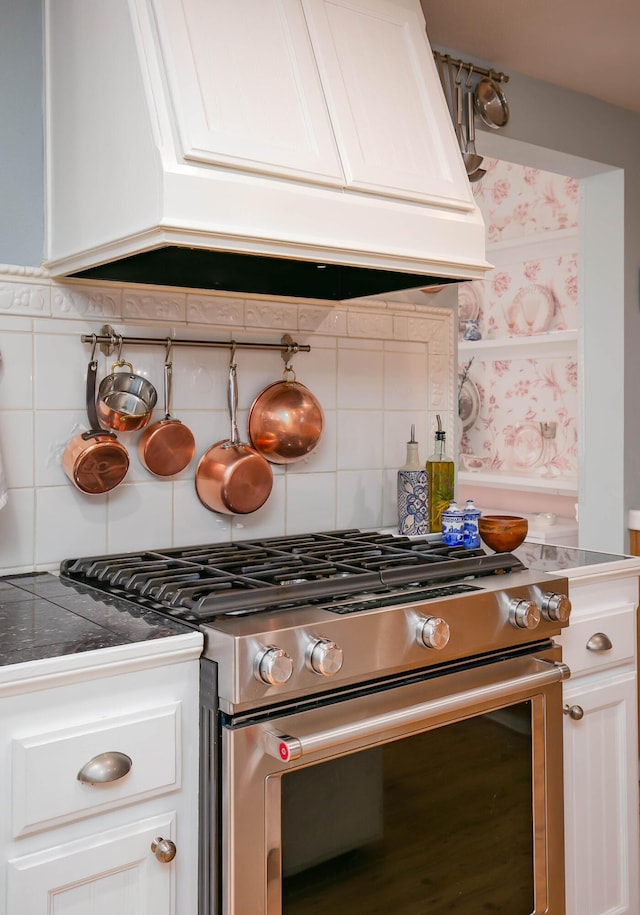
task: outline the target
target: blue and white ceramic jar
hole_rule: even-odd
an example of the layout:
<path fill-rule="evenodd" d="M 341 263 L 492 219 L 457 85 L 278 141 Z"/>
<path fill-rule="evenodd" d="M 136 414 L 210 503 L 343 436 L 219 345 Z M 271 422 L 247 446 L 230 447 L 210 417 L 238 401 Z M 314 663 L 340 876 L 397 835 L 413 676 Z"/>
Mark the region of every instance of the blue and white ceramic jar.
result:
<path fill-rule="evenodd" d="M 464 512 L 464 546 L 468 549 L 474 549 L 480 547 L 479 520 L 481 513 L 476 507 L 473 500 L 470 499 L 466 501 Z"/>
<path fill-rule="evenodd" d="M 464 509 L 457 505 L 456 501 L 451 501 L 448 508 L 443 511 L 442 516 L 442 535 L 444 544 L 448 546 L 462 546 L 464 543 L 464 528 L 465 516 Z"/>
<path fill-rule="evenodd" d="M 397 487 L 398 517 L 398 529 L 400 534 L 423 535 L 429 533 L 428 498 L 428 480 L 426 470 L 398 470 Z"/>
<path fill-rule="evenodd" d="M 415 438 L 415 425 L 411 425 L 411 437 L 407 444 L 407 455 L 406 464 L 397 472 L 397 490 L 398 530 L 400 534 L 411 535 L 423 535 L 429 533 L 428 490 L 428 477 L 425 467 L 421 464 L 418 453 L 418 444 Z"/>

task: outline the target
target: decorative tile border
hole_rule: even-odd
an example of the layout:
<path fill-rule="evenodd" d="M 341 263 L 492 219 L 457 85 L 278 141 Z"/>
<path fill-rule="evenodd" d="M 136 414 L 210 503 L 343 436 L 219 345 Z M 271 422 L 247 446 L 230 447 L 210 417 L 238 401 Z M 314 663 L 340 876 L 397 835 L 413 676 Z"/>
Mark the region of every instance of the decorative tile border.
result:
<path fill-rule="evenodd" d="M 230 295 L 173 288 L 108 283 L 53 280 L 44 269 L 0 264 L 0 314 L 111 322 L 146 322 L 177 327 L 195 325 L 200 329 L 236 327 L 243 330 L 277 330 L 335 337 L 425 342 L 433 353 L 453 356 L 453 310 L 446 307 L 373 299 L 363 299 L 324 304 L 305 301 L 245 298 Z"/>

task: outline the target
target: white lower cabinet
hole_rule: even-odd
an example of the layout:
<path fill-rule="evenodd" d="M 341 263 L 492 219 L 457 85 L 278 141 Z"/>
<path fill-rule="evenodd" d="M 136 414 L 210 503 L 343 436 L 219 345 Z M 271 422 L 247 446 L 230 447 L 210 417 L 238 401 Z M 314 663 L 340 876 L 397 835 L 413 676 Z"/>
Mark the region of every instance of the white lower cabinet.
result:
<path fill-rule="evenodd" d="M 153 660 L 109 656 L 97 662 L 96 651 L 88 669 L 0 684 L 0 810 L 0 841 L 4 863 L 0 873 L 0 912 L 10 915 L 186 915 L 197 912 L 198 746 L 198 645 L 173 656 L 168 652 Z"/>
<path fill-rule="evenodd" d="M 168 838 L 175 834 L 175 816 L 169 814 L 127 824 L 114 829 L 11 860 L 8 866 L 8 913 L 54 913 L 58 915 L 139 915 L 146 912 L 156 915 L 170 915 L 175 912 L 173 880 L 170 865 L 157 861 L 150 851 L 152 842 L 159 836 Z"/>
<path fill-rule="evenodd" d="M 564 659 L 573 672 L 564 689 L 565 724 L 564 735 L 566 889 L 567 915 L 636 915 L 640 912 L 639 881 L 640 862 L 638 784 L 638 745 L 635 640 L 636 610 L 638 599 L 638 578 L 570 586 L 573 609 L 571 624 L 562 637 Z"/>

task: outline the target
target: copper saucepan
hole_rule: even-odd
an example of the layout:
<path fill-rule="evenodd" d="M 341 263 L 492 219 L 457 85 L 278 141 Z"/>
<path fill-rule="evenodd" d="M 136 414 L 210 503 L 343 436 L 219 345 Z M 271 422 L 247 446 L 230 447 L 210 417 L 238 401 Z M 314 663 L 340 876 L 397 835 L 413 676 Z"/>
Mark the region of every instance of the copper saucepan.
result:
<path fill-rule="evenodd" d="M 257 510 L 266 502 L 273 486 L 273 472 L 268 462 L 255 450 L 247 444 L 240 441 L 237 422 L 237 387 L 236 366 L 232 358 L 229 368 L 229 379 L 228 398 L 231 423 L 231 438 L 213 444 L 201 458 L 198 464 L 195 477 L 196 492 L 203 505 L 209 510 L 226 514 L 247 514 Z"/>
<path fill-rule="evenodd" d="M 121 359 L 119 354 L 118 360 L 112 365 L 111 374 L 102 379 L 98 388 L 97 413 L 100 422 L 108 428 L 123 432 L 137 431 L 148 425 L 152 412 L 157 400 L 157 392 L 152 383 L 142 376 L 134 373 L 132 364 Z M 117 372 L 116 368 L 128 367 L 129 372 Z"/>
<path fill-rule="evenodd" d="M 87 370 L 86 393 L 86 405 L 90 429 L 73 437 L 66 446 L 62 461 L 64 471 L 77 489 L 88 494 L 103 494 L 111 490 L 123 480 L 129 467 L 129 458 L 127 450 L 117 439 L 116 435 L 112 432 L 101 429 L 97 416 L 95 402 L 97 363 L 94 357 L 96 342 Z"/>
<path fill-rule="evenodd" d="M 195 441 L 192 431 L 179 420 L 170 416 L 172 379 L 171 342 L 168 340 L 164 369 L 164 418 L 147 427 L 142 434 L 138 443 L 138 455 L 143 466 L 152 473 L 158 476 L 169 476 L 179 473 L 187 467 L 193 458 L 195 450 Z"/>
<path fill-rule="evenodd" d="M 282 380 L 269 385 L 255 399 L 248 415 L 248 430 L 251 443 L 258 453 L 272 463 L 284 464 L 301 460 L 316 448 L 322 435 L 324 424 L 324 414 L 320 403 L 306 386 L 296 381 L 295 373 L 290 365 L 285 365 Z"/>

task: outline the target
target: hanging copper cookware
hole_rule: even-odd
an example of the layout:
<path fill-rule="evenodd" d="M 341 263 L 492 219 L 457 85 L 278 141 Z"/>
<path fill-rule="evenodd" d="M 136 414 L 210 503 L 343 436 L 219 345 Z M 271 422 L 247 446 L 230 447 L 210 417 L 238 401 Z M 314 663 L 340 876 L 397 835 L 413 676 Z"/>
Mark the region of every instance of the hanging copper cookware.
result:
<path fill-rule="evenodd" d="M 231 438 L 216 443 L 207 450 L 198 463 L 195 478 L 196 492 L 203 505 L 209 510 L 226 514 L 246 514 L 256 511 L 266 502 L 273 486 L 273 472 L 268 462 L 255 450 L 247 444 L 240 441 L 237 422 L 237 403 L 238 399 L 236 369 L 233 350 L 229 372 L 228 400 L 231 423 Z"/>
<path fill-rule="evenodd" d="M 168 339 L 164 368 L 164 418 L 147 427 L 143 432 L 138 443 L 138 455 L 143 466 L 152 473 L 158 476 L 169 476 L 179 473 L 189 465 L 195 453 L 195 441 L 192 431 L 179 420 L 170 416 L 172 381 L 171 343 Z"/>
<path fill-rule="evenodd" d="M 97 414 L 100 422 L 105 426 L 116 431 L 125 432 L 138 431 L 148 425 L 157 399 L 157 392 L 152 383 L 142 376 L 134 373 L 132 364 L 121 359 L 122 339 L 121 337 L 117 361 L 113 363 L 111 373 L 100 381 L 97 400 Z M 123 367 L 128 367 L 129 372 L 115 371 Z"/>
<path fill-rule="evenodd" d="M 96 412 L 95 396 L 96 392 L 97 361 L 94 359 L 95 341 L 87 371 L 86 388 L 86 407 L 90 427 L 89 431 L 74 436 L 67 445 L 63 455 L 62 464 L 64 471 L 77 489 L 88 494 L 103 494 L 111 490 L 123 480 L 129 467 L 129 458 L 127 450 L 117 439 L 116 435 L 112 432 L 101 429 Z"/>
<path fill-rule="evenodd" d="M 273 464 L 285 464 L 301 460 L 316 448 L 321 438 L 324 426 L 324 415 L 321 405 L 309 389 L 298 381 L 292 367 L 286 363 L 282 379 L 268 386 L 255 399 L 248 415 L 248 430 L 251 443 L 258 453 Z"/>

